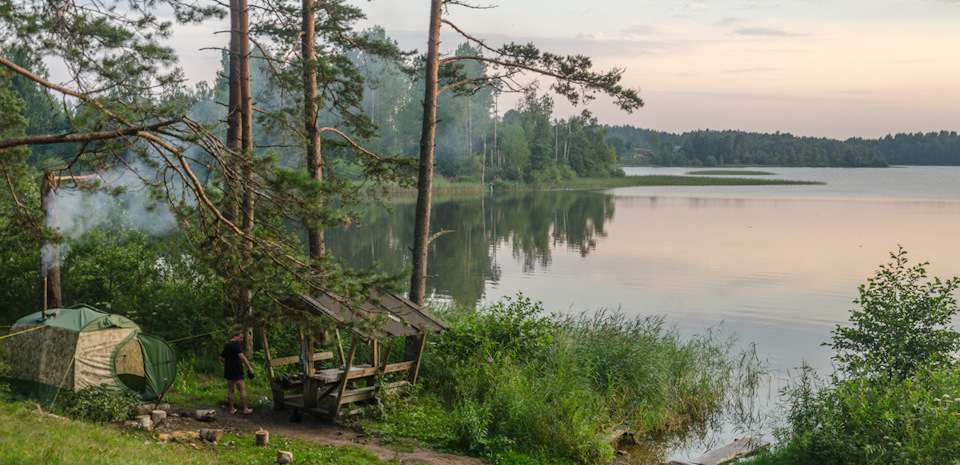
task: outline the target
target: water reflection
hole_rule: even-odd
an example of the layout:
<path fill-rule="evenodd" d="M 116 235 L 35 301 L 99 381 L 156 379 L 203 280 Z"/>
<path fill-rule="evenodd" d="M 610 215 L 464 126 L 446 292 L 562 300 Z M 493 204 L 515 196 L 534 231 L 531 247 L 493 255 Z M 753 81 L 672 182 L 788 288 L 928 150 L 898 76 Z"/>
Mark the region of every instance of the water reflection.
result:
<path fill-rule="evenodd" d="M 506 250 L 525 275 L 549 269 L 557 252 L 566 250 L 584 258 L 595 250 L 600 240 L 607 237 L 606 224 L 613 219 L 615 203 L 612 195 L 594 192 L 551 191 L 515 193 L 481 196 L 448 196 L 435 199 L 431 227 L 433 231 L 451 231 L 433 242 L 429 248 L 427 289 L 430 294 L 448 297 L 462 305 L 476 305 L 483 299 L 487 285 L 497 286 L 502 276 L 499 253 Z M 413 199 L 400 199 L 392 205 L 392 212 L 385 210 L 372 211 L 359 229 L 327 231 L 327 245 L 334 255 L 356 266 L 366 267 L 379 263 L 387 272 L 398 272 L 408 266 L 415 204 Z"/>

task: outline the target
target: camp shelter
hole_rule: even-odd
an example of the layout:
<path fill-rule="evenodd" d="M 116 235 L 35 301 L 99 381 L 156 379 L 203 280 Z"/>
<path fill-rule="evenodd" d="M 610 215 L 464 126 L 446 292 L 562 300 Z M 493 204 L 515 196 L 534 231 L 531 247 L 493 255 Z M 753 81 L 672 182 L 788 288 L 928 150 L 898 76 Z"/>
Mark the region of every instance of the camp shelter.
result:
<path fill-rule="evenodd" d="M 103 384 L 114 386 L 117 390 L 136 393 L 147 399 L 155 399 L 172 384 L 176 375 L 176 359 L 172 348 L 163 340 L 144 334 L 136 323 L 123 316 L 104 313 L 87 306 L 46 310 L 46 319 L 38 312 L 19 319 L 11 328 L 5 351 L 4 361 L 9 367 L 8 375 L 19 392 L 41 398 L 51 398 L 58 390 L 77 391 Z"/>
<path fill-rule="evenodd" d="M 427 334 L 447 330 L 448 326 L 419 306 L 397 294 L 386 290 L 371 291 L 367 299 L 358 303 L 328 291 L 313 295 L 301 294 L 287 303 L 300 311 L 333 320 L 339 328 L 347 328 L 353 340 L 346 351 L 338 329 L 336 333 L 338 357 L 329 351 L 315 352 L 311 339 L 305 338 L 301 327 L 301 354 L 272 359 L 263 331 L 266 361 L 276 408 L 292 407 L 317 413 L 324 417 L 333 418 L 349 412 L 345 406 L 375 399 L 378 391 L 395 389 L 416 382 Z M 301 372 L 295 381 L 275 373 L 275 367 L 300 362 Z M 409 358 L 402 346 L 393 351 L 395 340 L 416 336 L 419 349 Z M 334 359 L 332 367 L 318 369 L 315 363 Z M 296 395 L 287 396 L 284 391 L 299 391 Z M 364 349 L 362 357 L 358 349 L 361 345 L 369 347 Z"/>

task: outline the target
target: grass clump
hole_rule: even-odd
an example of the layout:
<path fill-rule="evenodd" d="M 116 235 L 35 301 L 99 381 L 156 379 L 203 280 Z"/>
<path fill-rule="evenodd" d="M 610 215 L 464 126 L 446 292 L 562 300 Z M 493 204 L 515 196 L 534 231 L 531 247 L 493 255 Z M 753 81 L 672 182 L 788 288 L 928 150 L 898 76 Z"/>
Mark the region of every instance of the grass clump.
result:
<path fill-rule="evenodd" d="M 618 426 L 643 434 L 674 429 L 717 411 L 735 380 L 736 363 L 730 360 L 731 343 L 711 334 L 683 341 L 676 331 L 665 327 L 662 318 L 629 318 L 613 311 L 567 318 L 544 314 L 540 304 L 520 295 L 453 319 L 452 329 L 433 338 L 424 360 L 419 388 L 425 393 L 412 402 L 384 402 L 383 416 L 368 426 L 382 432 L 416 438 L 433 446 L 469 452 L 497 463 L 579 463 L 600 464 L 613 462 L 613 448 L 605 442 L 606 430 Z"/>

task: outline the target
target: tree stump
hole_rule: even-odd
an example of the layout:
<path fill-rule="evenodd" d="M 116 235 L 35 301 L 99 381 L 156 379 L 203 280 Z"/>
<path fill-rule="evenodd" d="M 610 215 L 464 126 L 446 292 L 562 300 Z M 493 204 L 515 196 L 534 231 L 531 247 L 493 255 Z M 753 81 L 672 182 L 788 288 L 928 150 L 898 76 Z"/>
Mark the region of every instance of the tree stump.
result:
<path fill-rule="evenodd" d="M 286 451 L 278 451 L 277 458 L 277 463 L 283 465 L 288 465 L 293 463 L 293 453 Z"/>
<path fill-rule="evenodd" d="M 222 429 L 202 429 L 198 432 L 201 439 L 209 442 L 217 442 L 222 439 L 224 432 Z"/>
<path fill-rule="evenodd" d="M 266 430 L 258 430 L 255 434 L 256 440 L 255 444 L 258 446 L 265 447 L 269 445 L 269 432 Z"/>
<path fill-rule="evenodd" d="M 150 415 L 151 419 L 153 423 L 154 427 L 159 427 L 164 424 L 167 416 L 167 412 L 162 410 L 153 410 Z"/>
<path fill-rule="evenodd" d="M 139 428 L 148 431 L 152 430 L 153 426 L 152 420 L 150 415 L 140 415 L 136 417 L 138 424 Z"/>
<path fill-rule="evenodd" d="M 215 420 L 216 416 L 216 410 L 210 409 L 204 409 L 202 410 L 196 410 L 195 413 L 194 418 L 199 421 L 204 422 L 211 422 Z"/>

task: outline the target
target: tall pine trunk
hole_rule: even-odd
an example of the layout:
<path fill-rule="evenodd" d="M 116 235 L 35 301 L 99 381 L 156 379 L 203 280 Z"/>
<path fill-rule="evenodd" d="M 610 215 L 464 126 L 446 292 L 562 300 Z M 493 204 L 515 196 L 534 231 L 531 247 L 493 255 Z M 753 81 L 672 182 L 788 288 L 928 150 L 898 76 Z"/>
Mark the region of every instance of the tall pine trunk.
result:
<path fill-rule="evenodd" d="M 314 0 L 302 0 L 302 47 L 304 91 L 304 99 L 303 118 L 305 132 L 307 136 L 306 147 L 306 165 L 310 178 L 319 182 L 323 180 L 322 169 L 321 140 L 318 125 L 318 107 L 316 102 L 317 88 L 317 81 L 315 43 L 315 25 Z M 322 228 L 310 226 L 308 230 L 308 245 L 310 258 L 316 260 L 323 256 L 325 252 L 324 235 Z"/>
<path fill-rule="evenodd" d="M 431 207 L 438 89 L 439 41 L 443 0 L 431 0 L 431 11 L 426 62 L 422 128 L 420 146 L 418 185 L 418 194 L 415 219 L 411 285 L 409 296 L 411 301 L 420 306 L 424 305 L 427 261 L 427 253 L 429 238 Z"/>
<path fill-rule="evenodd" d="M 411 284 L 409 295 L 410 300 L 421 308 L 425 302 L 427 258 L 429 239 L 435 140 L 438 90 L 439 44 L 443 0 L 431 0 L 431 11 L 426 60 L 424 97 L 418 180 L 418 194 L 415 218 Z M 422 336 L 407 337 L 405 344 L 405 360 L 412 360 L 416 358 Z"/>

